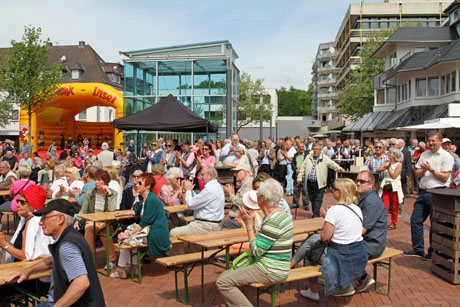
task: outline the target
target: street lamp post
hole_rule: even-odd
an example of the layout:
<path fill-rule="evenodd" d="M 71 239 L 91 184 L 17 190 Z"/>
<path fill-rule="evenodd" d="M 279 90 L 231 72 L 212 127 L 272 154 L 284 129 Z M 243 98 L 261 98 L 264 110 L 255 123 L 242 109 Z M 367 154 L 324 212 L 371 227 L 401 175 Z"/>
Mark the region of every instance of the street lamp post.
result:
<path fill-rule="evenodd" d="M 263 140 L 263 95 L 261 92 L 260 97 L 259 113 L 260 131 L 260 136 L 259 140 Z"/>

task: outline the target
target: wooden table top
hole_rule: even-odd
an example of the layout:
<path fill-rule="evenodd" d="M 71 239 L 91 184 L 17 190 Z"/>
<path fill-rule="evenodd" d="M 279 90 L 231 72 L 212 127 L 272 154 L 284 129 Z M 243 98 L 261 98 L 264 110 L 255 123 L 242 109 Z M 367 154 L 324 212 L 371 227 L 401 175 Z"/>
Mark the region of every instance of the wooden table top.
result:
<path fill-rule="evenodd" d="M 70 202 L 77 202 L 75 198 L 68 198 L 67 200 Z M 55 199 L 47 199 L 45 202 L 45 204 L 47 204 L 51 201 Z"/>
<path fill-rule="evenodd" d="M 0 286 L 8 284 L 3 280 L 16 272 L 26 268 L 35 264 L 43 260 L 45 258 L 41 258 L 31 261 L 23 261 L 6 264 L 1 264 L 0 267 Z M 37 279 L 43 277 L 47 277 L 51 275 L 51 271 L 47 271 L 45 272 L 35 273 L 30 275 L 28 279 L 29 280 Z M 15 283 L 16 281 L 17 280 L 12 280 L 14 281 L 10 283 Z"/>
<path fill-rule="evenodd" d="M 248 238 L 247 231 L 244 229 L 228 229 L 230 230 L 225 230 L 196 235 L 191 235 L 177 236 L 182 241 L 202 247 L 209 248 L 232 245 L 233 244 L 247 242 Z M 324 220 L 323 218 L 316 218 L 312 219 L 297 220 L 293 222 L 294 226 L 294 235 L 299 234 L 318 231 L 323 228 Z"/>
<path fill-rule="evenodd" d="M 0 196 L 5 196 L 10 195 L 9 192 L 11 191 L 7 190 L 4 190 L 0 191 Z"/>
<path fill-rule="evenodd" d="M 136 218 L 135 216 L 129 215 L 115 216 L 115 212 L 129 212 L 132 210 L 120 210 L 122 211 L 108 212 L 91 213 L 83 214 L 79 214 L 78 216 L 83 219 L 94 222 L 103 221 L 118 220 L 123 219 Z"/>
<path fill-rule="evenodd" d="M 192 209 L 188 209 L 185 204 L 181 204 L 178 206 L 164 206 L 164 210 L 165 210 L 171 213 L 179 213 L 187 211 L 189 211 Z"/>

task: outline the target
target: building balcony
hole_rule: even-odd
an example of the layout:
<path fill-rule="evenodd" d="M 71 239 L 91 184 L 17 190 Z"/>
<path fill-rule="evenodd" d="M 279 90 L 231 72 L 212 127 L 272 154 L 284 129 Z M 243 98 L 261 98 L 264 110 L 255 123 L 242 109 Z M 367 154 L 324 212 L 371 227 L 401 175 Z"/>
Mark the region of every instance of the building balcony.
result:
<path fill-rule="evenodd" d="M 320 73 L 331 72 L 331 70 L 335 67 L 331 66 L 326 66 L 322 67 L 318 67 L 317 72 Z"/>
<path fill-rule="evenodd" d="M 335 85 L 336 79 L 335 81 L 335 77 L 334 79 L 320 80 L 317 82 L 318 86 Z"/>
<path fill-rule="evenodd" d="M 325 99 L 329 99 L 331 94 L 332 93 L 318 93 L 317 97 L 320 99 L 324 100 Z"/>

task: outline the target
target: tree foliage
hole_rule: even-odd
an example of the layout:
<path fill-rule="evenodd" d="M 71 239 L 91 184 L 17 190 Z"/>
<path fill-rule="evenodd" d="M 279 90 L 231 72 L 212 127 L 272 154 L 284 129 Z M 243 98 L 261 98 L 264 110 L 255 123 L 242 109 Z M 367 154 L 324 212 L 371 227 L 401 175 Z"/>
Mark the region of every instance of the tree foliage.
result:
<path fill-rule="evenodd" d="M 338 94 L 337 98 L 339 110 L 346 118 L 355 121 L 362 117 L 368 113 L 372 112 L 374 103 L 374 91 L 372 87 L 372 81 L 374 77 L 384 71 L 385 59 L 373 58 L 371 56 L 375 51 L 396 29 L 383 29 L 380 31 L 374 32 L 370 32 L 369 36 L 363 45 L 360 51 L 362 61 L 359 68 L 351 72 L 351 78 L 345 81 L 345 86 Z"/>
<path fill-rule="evenodd" d="M 243 127 L 255 122 L 259 121 L 260 115 L 260 94 L 264 94 L 263 79 L 252 80 L 250 75 L 243 71 L 240 76 L 240 86 L 239 101 L 237 105 L 237 132 Z M 270 102 L 270 98 L 268 95 L 264 95 L 262 104 L 263 108 L 263 119 L 265 120 L 269 119 L 272 106 Z"/>
<path fill-rule="evenodd" d="M 278 116 L 308 116 L 312 114 L 312 97 L 313 87 L 311 83 L 307 91 L 297 89 L 291 86 L 289 90 L 283 87 L 279 90 L 277 90 L 278 102 Z"/>
<path fill-rule="evenodd" d="M 31 128 L 31 115 L 39 110 L 43 104 L 51 102 L 57 98 L 58 87 L 57 84 L 61 81 L 62 75 L 62 65 L 57 63 L 47 67 L 47 63 L 49 54 L 49 39 L 43 41 L 40 39 L 41 33 L 41 28 L 30 27 L 26 27 L 21 41 L 11 40 L 11 46 L 5 59 L 6 65 L 0 60 L 0 87 L 7 92 L 6 102 L 11 103 L 16 103 L 29 114 L 29 132 Z"/>

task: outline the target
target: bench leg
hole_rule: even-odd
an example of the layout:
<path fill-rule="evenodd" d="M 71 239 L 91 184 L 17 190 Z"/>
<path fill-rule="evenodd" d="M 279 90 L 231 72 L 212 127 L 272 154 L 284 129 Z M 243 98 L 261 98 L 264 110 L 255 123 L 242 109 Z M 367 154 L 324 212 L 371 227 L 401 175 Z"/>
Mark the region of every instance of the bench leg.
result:
<path fill-rule="evenodd" d="M 186 305 L 189 305 L 189 301 L 188 282 L 188 276 L 193 268 L 189 271 L 187 269 L 188 265 L 184 264 L 182 268 L 174 267 L 175 279 L 175 285 L 176 301 L 183 303 Z M 184 273 L 184 296 L 185 296 L 184 300 L 179 299 L 178 280 L 177 275 L 180 271 Z"/>
<path fill-rule="evenodd" d="M 391 286 L 391 278 L 392 262 L 392 258 L 389 258 L 389 262 L 388 263 L 382 262 L 377 262 L 373 264 L 374 266 L 374 278 L 375 282 L 373 291 L 379 293 L 386 295 L 386 296 L 390 296 Z M 387 292 L 377 292 L 377 267 L 379 266 L 385 268 L 388 272 L 388 277 Z"/>

